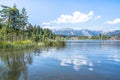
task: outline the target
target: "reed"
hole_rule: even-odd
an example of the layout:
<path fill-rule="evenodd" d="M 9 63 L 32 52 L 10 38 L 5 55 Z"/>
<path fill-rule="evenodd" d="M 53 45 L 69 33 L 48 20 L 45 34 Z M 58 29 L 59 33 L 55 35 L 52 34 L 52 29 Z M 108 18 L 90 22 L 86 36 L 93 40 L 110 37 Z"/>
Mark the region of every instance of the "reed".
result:
<path fill-rule="evenodd" d="M 0 41 L 0 49 L 5 49 L 3 50 L 10 49 L 24 49 L 36 47 L 38 48 L 41 47 L 46 47 L 44 46 L 49 47 L 47 46 L 52 47 L 60 47 L 65 46 L 65 42 L 64 41 L 56 40 L 53 41 L 51 40 L 39 42 L 37 43 L 30 40 L 26 40 L 22 41 L 16 41 L 12 42 L 6 41 Z"/>

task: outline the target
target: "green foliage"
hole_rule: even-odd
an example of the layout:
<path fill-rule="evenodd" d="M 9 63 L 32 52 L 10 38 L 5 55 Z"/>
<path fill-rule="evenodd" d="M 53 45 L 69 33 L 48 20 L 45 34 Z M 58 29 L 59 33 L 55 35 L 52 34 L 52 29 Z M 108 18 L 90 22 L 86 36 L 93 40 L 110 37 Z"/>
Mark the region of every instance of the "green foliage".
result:
<path fill-rule="evenodd" d="M 110 38 L 109 36 L 102 34 L 104 35 L 99 36 L 102 38 L 100 39 L 106 40 Z"/>
<path fill-rule="evenodd" d="M 89 36 L 91 37 L 85 36 L 79 36 L 78 39 L 98 39 L 105 40 L 110 39 L 110 37 L 104 34 L 100 34 L 99 36 Z"/>
<path fill-rule="evenodd" d="M 0 30 L 0 40 L 2 41 L 6 41 L 7 39 L 6 27 L 2 27 Z"/>
<path fill-rule="evenodd" d="M 78 36 L 78 39 L 88 39 L 88 36 Z"/>
<path fill-rule="evenodd" d="M 35 24 L 34 28 L 31 24 L 27 29 L 27 33 L 28 37 L 32 39 L 33 41 L 37 42 L 41 41 L 45 41 L 49 39 L 54 39 L 54 35 L 55 36 L 52 32 L 51 30 L 47 29 L 43 29 L 39 26 L 36 26 Z"/>
<path fill-rule="evenodd" d="M 59 40 L 55 41 L 47 41 L 43 42 L 45 43 L 45 46 L 62 46 L 60 47 L 65 46 L 65 42 L 64 41 L 60 41 Z"/>
<path fill-rule="evenodd" d="M 92 36 L 91 39 L 101 39 L 101 37 L 99 36 Z"/>
<path fill-rule="evenodd" d="M 47 40 L 49 37 L 49 39 L 53 39 L 54 37 L 54 35 L 51 30 L 47 29 L 43 29 L 39 26 L 33 26 L 29 23 L 27 19 L 28 19 L 27 13 L 25 8 L 24 7 L 21 11 L 17 9 L 16 5 L 15 5 L 12 7 L 2 5 L 1 7 L 4 9 L 0 10 L 0 34 L 1 34 L 0 38 L 1 42 L 3 40 L 12 41 L 21 40 L 30 39 L 36 42 Z"/>
<path fill-rule="evenodd" d="M 13 47 L 12 43 L 4 41 L 0 42 L 0 47 L 1 49 L 5 49 L 11 47 L 12 48 Z"/>
<path fill-rule="evenodd" d="M 33 41 L 27 40 L 24 41 L 16 41 L 12 42 L 8 41 L 1 41 L 0 44 L 0 49 L 5 49 L 3 50 L 10 49 L 24 49 L 34 47 L 37 45 L 31 42 Z"/>
<path fill-rule="evenodd" d="M 35 46 L 37 43 L 38 45 L 36 46 L 42 45 L 51 46 L 60 45 L 62 45 L 58 43 L 60 42 L 61 43 L 60 41 L 51 41 L 55 39 L 55 35 L 52 31 L 48 29 L 44 29 L 39 26 L 34 25 L 36 26 L 31 25 L 28 21 L 28 18 L 27 13 L 25 8 L 24 8 L 20 11 L 16 6 L 15 4 L 13 7 L 12 7 L 1 5 L 2 9 L 1 11 L 0 9 L 0 48 L 2 49 L 11 47 L 9 48 L 26 48 L 31 46 Z"/>

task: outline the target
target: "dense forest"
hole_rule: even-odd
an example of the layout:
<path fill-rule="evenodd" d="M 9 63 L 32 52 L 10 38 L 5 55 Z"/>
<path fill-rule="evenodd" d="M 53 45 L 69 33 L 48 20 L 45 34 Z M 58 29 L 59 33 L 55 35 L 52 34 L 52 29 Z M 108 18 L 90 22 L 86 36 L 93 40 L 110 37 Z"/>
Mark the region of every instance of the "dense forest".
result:
<path fill-rule="evenodd" d="M 17 44 L 22 44 L 26 43 L 29 44 L 35 42 L 43 42 L 53 40 L 55 39 L 55 35 L 56 34 L 52 33 L 52 31 L 48 29 L 44 29 L 39 26 L 34 25 L 34 27 L 30 22 L 29 24 L 27 13 L 25 8 L 22 8 L 22 10 L 19 10 L 16 6 L 15 4 L 13 7 L 11 7 L 3 5 L 1 5 L 2 9 L 1 11 L 0 9 L 0 47 L 2 47 L 2 45 L 8 46 L 9 43 L 13 45 L 14 42 L 15 46 Z"/>

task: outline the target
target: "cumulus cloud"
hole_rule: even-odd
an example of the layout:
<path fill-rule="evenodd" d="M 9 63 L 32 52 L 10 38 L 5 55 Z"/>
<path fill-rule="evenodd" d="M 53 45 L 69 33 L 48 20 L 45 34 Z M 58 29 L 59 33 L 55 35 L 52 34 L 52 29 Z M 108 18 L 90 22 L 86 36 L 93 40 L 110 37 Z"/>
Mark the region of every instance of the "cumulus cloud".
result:
<path fill-rule="evenodd" d="M 120 23 L 120 18 L 117 18 L 111 21 L 107 21 L 104 23 L 111 25 L 117 24 Z"/>
<path fill-rule="evenodd" d="M 51 21 L 47 23 L 45 22 L 42 24 L 47 25 L 54 23 L 60 24 L 63 23 L 83 23 L 88 21 L 92 19 L 94 14 L 94 12 L 92 11 L 88 12 L 87 14 L 79 12 L 80 11 L 75 11 L 75 13 L 74 11 L 72 15 L 68 15 L 62 14 L 58 19 Z M 99 15 L 98 19 L 100 17 Z"/>

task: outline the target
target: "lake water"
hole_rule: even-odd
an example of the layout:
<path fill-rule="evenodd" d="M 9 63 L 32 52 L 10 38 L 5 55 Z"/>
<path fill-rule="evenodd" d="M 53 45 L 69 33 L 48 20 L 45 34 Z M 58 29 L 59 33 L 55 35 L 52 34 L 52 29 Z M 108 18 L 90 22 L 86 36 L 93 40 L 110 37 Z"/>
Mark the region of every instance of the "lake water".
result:
<path fill-rule="evenodd" d="M 0 54 L 0 80 L 120 80 L 120 41 L 98 40 L 80 40 L 76 41 L 68 40 L 67 42 L 66 40 L 66 45 L 65 47 L 57 48 L 54 47 L 37 49 L 36 50 L 18 51 L 14 51 L 10 52 L 10 51 L 5 52 L 1 51 Z"/>

